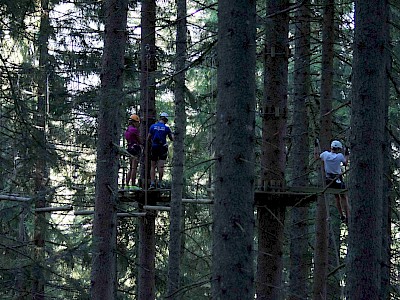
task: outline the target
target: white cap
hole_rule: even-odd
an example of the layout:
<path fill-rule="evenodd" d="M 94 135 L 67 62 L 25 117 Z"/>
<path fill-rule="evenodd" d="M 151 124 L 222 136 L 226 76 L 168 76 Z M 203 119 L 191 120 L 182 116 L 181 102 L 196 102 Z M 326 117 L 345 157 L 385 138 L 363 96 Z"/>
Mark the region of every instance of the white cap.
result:
<path fill-rule="evenodd" d="M 332 148 L 338 148 L 342 149 L 342 147 L 343 147 L 341 142 L 336 140 L 334 140 L 333 142 L 332 140 L 331 147 Z"/>
<path fill-rule="evenodd" d="M 161 114 L 160 112 L 160 117 L 167 118 L 168 118 L 168 114 L 166 112 L 162 112 Z"/>

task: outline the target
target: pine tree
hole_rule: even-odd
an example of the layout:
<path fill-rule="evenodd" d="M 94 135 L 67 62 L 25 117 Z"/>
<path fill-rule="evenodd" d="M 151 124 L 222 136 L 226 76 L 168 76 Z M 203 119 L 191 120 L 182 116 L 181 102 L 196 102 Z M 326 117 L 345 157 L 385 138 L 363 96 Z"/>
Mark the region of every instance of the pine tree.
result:
<path fill-rule="evenodd" d="M 241 0 L 233 1 L 223 0 L 218 2 L 218 87 L 216 137 L 216 172 L 213 235 L 212 299 L 253 299 L 254 295 L 253 286 L 254 279 L 253 266 L 253 252 L 254 216 L 253 207 L 254 173 L 255 77 L 255 32 L 256 18 L 255 1 L 245 1 Z"/>
<path fill-rule="evenodd" d="M 120 136 L 120 115 L 123 96 L 122 91 L 123 83 L 124 57 L 127 35 L 126 28 L 127 22 L 128 0 L 107 0 L 105 4 L 105 27 L 104 50 L 102 59 L 101 88 L 99 108 L 96 183 L 96 194 L 95 211 L 93 223 L 93 243 L 91 279 L 91 299 L 115 299 L 117 294 L 116 255 L 116 239 L 117 231 L 116 208 L 118 193 L 118 182 L 119 154 L 118 147 Z"/>
<path fill-rule="evenodd" d="M 309 160 L 309 129 L 308 106 L 310 95 L 311 80 L 310 71 L 310 24 L 311 14 L 309 1 L 304 1 L 296 13 L 294 71 L 294 96 L 291 138 L 291 153 L 289 163 L 291 170 L 291 185 L 296 186 L 307 186 L 308 182 Z M 309 266 L 311 262 L 308 246 L 309 241 L 308 236 L 308 207 L 292 207 L 291 214 L 290 254 L 289 299 L 306 299 L 308 296 L 308 286 Z"/>
<path fill-rule="evenodd" d="M 182 227 L 182 196 L 184 188 L 184 157 L 185 159 L 184 145 L 186 130 L 186 118 L 185 91 L 187 39 L 187 26 L 186 17 L 187 13 L 186 0 L 179 0 L 177 3 L 177 26 L 176 39 L 175 84 L 174 94 L 175 96 L 175 124 L 173 158 L 171 203 L 170 220 L 169 264 L 168 265 L 168 289 L 167 296 L 172 295 L 178 291 L 180 286 L 180 274 Z M 180 299 L 176 296 L 172 296 L 171 299 Z"/>
<path fill-rule="evenodd" d="M 381 286 L 382 240 L 383 189 L 384 183 L 384 156 L 386 146 L 385 135 L 385 119 L 387 107 L 387 73 L 387 48 L 388 38 L 387 31 L 388 5 L 387 1 L 375 1 L 369 2 L 355 1 L 355 30 L 353 68 L 353 93 L 351 127 L 351 173 L 349 191 L 349 195 L 352 204 L 349 225 L 348 280 L 350 299 L 357 299 L 361 294 L 363 299 L 379 299 Z"/>
<path fill-rule="evenodd" d="M 282 188 L 285 183 L 285 174 L 286 162 L 285 143 L 287 123 L 288 64 L 288 44 L 289 16 L 287 12 L 289 2 L 285 0 L 267 1 L 267 18 L 265 26 L 264 65 L 264 85 L 262 125 L 261 188 L 267 189 L 276 181 Z M 283 249 L 284 229 L 286 206 L 278 205 L 262 206 L 257 206 L 258 229 L 257 294 L 260 299 L 278 299 L 282 293 Z"/>

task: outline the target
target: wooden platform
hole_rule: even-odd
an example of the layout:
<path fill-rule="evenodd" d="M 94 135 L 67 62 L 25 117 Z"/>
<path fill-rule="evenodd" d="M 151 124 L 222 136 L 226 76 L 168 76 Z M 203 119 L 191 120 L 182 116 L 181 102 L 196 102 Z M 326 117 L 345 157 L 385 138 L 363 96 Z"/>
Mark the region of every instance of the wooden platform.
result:
<path fill-rule="evenodd" d="M 344 193 L 348 191 L 344 189 L 337 189 L 317 187 L 307 186 L 309 187 L 287 187 L 284 189 L 272 191 L 263 191 L 255 190 L 255 205 L 258 206 L 300 206 L 298 207 L 306 206 L 313 202 L 317 200 L 318 196 L 326 194 L 333 194 Z"/>
<path fill-rule="evenodd" d="M 120 201 L 125 202 L 137 202 L 144 205 L 155 205 L 161 202 L 163 203 L 170 202 L 171 196 L 171 189 L 154 189 L 146 191 L 142 190 L 136 190 L 122 189 L 118 191 Z"/>
<path fill-rule="evenodd" d="M 288 187 L 284 189 L 264 191 L 256 190 L 254 193 L 254 202 L 256 206 L 306 206 L 317 200 L 318 195 L 343 193 L 348 190 L 344 190 L 332 189 L 331 188 L 325 189 L 318 187 L 312 187 Z M 119 193 L 120 200 L 124 202 L 137 202 L 143 205 L 149 205 L 154 206 L 158 205 L 167 206 L 171 199 L 171 189 L 160 189 L 148 190 L 147 193 L 143 190 L 135 190 L 121 189 Z M 207 204 L 213 204 L 213 189 L 209 190 L 210 199 L 200 199 L 203 201 L 196 201 L 196 199 L 187 199 L 186 203 Z"/>
<path fill-rule="evenodd" d="M 316 201 L 318 195 L 308 193 L 285 191 L 255 191 L 254 200 L 256 206 L 296 206 L 303 207 L 308 205 L 312 202 Z"/>

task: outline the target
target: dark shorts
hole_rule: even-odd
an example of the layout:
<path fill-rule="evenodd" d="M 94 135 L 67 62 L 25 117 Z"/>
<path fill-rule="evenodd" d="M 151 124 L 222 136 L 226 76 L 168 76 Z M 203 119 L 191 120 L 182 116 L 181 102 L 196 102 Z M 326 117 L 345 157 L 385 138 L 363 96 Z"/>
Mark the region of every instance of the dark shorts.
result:
<path fill-rule="evenodd" d="M 168 151 L 168 146 L 160 145 L 159 147 L 158 145 L 156 146 L 153 145 L 151 149 L 150 156 L 150 158 L 152 161 L 165 160 L 167 159 Z"/>
<path fill-rule="evenodd" d="M 326 185 L 328 188 L 341 189 L 346 189 L 345 184 L 341 175 L 339 176 L 327 176 L 326 179 Z"/>
<path fill-rule="evenodd" d="M 136 144 L 132 144 L 134 145 L 128 145 L 127 149 L 128 153 L 134 156 L 140 156 L 141 154 L 141 150 L 142 152 L 140 145 Z"/>

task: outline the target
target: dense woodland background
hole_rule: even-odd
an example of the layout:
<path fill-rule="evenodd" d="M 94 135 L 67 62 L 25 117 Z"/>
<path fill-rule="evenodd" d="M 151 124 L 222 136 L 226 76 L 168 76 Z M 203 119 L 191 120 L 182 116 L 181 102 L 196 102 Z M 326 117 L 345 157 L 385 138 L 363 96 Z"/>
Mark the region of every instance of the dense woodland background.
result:
<path fill-rule="evenodd" d="M 357 2 L 338 0 L 267 0 L 263 1 L 129 0 L 0 0 L 0 200 L 0 299 L 254 299 L 308 299 L 400 299 L 398 170 L 399 166 L 399 53 L 400 2 L 396 0 Z M 171 211 L 147 212 L 146 216 L 134 217 L 118 213 L 139 211 L 136 205 L 118 200 L 118 189 L 123 189 L 128 163 L 122 136 L 130 114 L 137 113 L 142 119 L 142 135 L 162 110 L 169 113 L 171 126 L 176 135 L 167 163 L 167 179 L 171 192 Z M 349 227 L 340 223 L 332 194 L 323 194 L 307 207 L 287 207 L 282 204 L 253 206 L 253 190 L 280 190 L 286 186 L 321 187 L 321 165 L 313 156 L 316 138 L 326 150 L 332 138 L 338 139 L 351 149 L 350 166 L 345 170 L 352 209 Z M 213 190 L 214 204 L 183 203 L 181 199 L 210 199 Z M 146 171 L 143 160 L 140 171 L 143 181 Z"/>

